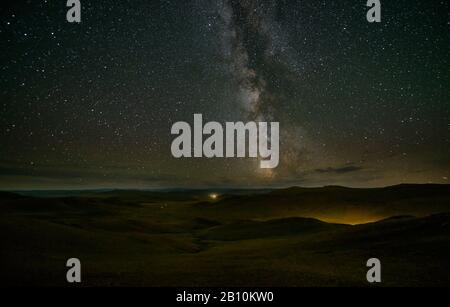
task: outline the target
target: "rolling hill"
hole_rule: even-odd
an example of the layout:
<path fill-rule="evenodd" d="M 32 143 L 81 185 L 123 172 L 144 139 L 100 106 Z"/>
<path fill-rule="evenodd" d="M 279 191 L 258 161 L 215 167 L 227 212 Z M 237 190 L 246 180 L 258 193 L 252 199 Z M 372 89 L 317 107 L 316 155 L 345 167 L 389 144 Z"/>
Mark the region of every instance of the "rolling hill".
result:
<path fill-rule="evenodd" d="M 221 191 L 218 198 L 214 200 L 208 196 L 212 191 L 191 191 L 183 198 L 183 191 L 168 192 L 99 191 L 48 197 L 16 194 L 4 192 L 0 193 L 0 248 L 2 284 L 10 286 L 43 285 L 65 285 L 66 260 L 75 256 L 83 263 L 83 286 L 333 286 L 368 286 L 365 278 L 367 258 L 376 257 L 383 261 L 383 286 L 450 286 L 450 280 L 450 187 L 443 185 L 401 185 L 377 189 L 354 189 L 339 187 L 329 187 L 309 189 L 296 188 L 268 191 Z"/>

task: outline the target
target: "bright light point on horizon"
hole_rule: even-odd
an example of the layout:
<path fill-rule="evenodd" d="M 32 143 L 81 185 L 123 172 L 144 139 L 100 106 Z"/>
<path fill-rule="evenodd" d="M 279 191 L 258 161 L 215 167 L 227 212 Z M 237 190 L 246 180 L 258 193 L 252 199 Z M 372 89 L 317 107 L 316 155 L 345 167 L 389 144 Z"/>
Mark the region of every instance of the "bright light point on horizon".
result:
<path fill-rule="evenodd" d="M 215 193 L 212 193 L 208 196 L 213 200 L 217 200 L 219 196 L 219 195 Z"/>

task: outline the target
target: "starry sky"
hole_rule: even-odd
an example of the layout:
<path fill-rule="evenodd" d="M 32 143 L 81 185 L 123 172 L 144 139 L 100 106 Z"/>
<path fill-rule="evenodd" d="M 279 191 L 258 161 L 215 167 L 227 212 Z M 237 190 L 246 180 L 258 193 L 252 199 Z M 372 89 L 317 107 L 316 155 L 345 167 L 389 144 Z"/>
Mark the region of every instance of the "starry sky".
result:
<path fill-rule="evenodd" d="M 356 187 L 371 187 L 407 183 L 449 183 L 450 171 L 450 36 L 449 5 L 447 1 L 382 1 L 382 22 L 370 24 L 366 19 L 366 0 L 323 1 L 319 0 L 203 0 L 181 1 L 172 0 L 94 1 L 81 0 L 81 23 L 67 23 L 66 18 L 66 1 L 18 1 L 2 3 L 0 26 L 1 47 L 0 107 L 0 189 L 188 188 L 225 187 L 260 188 L 265 187 L 342 185 Z M 178 121 L 193 122 L 193 113 L 202 113 L 205 121 L 244 121 L 253 120 L 276 121 L 280 122 L 280 165 L 274 170 L 262 170 L 255 159 L 174 159 L 171 154 L 171 126 Z"/>

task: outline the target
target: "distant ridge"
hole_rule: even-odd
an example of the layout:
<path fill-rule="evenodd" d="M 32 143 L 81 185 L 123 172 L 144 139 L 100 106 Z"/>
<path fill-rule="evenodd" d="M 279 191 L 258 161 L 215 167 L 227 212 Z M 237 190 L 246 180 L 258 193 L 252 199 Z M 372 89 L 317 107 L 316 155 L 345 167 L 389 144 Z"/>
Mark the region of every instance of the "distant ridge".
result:
<path fill-rule="evenodd" d="M 329 185 L 314 187 L 290 186 L 290 187 L 274 189 L 279 191 L 286 190 L 308 190 L 329 189 L 333 189 L 340 190 L 338 189 L 347 190 L 370 190 L 391 189 L 395 189 L 399 188 L 401 189 L 405 188 L 428 187 L 436 187 L 434 188 L 441 187 L 439 188 L 445 187 L 450 188 L 450 184 L 444 184 L 426 183 L 420 184 L 422 183 L 402 183 L 400 184 L 392 185 L 388 186 L 376 187 L 350 187 L 338 185 Z"/>
<path fill-rule="evenodd" d="M 450 212 L 450 185 L 428 184 L 403 184 L 389 187 L 375 188 L 353 188 L 334 186 L 312 188 L 296 187 L 274 190 L 265 194 L 253 195 L 232 195 L 221 199 L 213 203 L 198 203 L 199 208 L 206 208 L 210 211 L 225 216 L 229 215 L 234 218 L 263 219 L 270 217 L 292 217 L 297 216 L 317 218 L 329 222 L 351 224 L 356 224 L 372 222 L 393 216 L 404 215 L 424 216 L 436 213 Z"/>
<path fill-rule="evenodd" d="M 0 191 L 0 199 L 6 200 L 9 199 L 11 200 L 18 199 L 26 198 L 26 196 L 23 196 L 19 194 L 12 192 Z"/>
<path fill-rule="evenodd" d="M 289 193 L 307 192 L 328 191 L 378 191 L 412 191 L 410 192 L 419 191 L 424 191 L 426 190 L 432 192 L 450 192 L 450 184 L 400 184 L 396 185 L 382 187 L 360 188 L 347 187 L 336 185 L 332 185 L 320 187 L 306 187 L 294 186 L 286 188 L 274 189 L 270 194 Z"/>

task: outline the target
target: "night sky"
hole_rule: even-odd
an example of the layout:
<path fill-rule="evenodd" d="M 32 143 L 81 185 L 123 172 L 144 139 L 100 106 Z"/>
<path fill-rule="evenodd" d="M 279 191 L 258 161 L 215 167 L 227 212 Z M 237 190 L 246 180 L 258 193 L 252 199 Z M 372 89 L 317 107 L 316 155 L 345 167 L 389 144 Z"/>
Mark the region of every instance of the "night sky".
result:
<path fill-rule="evenodd" d="M 450 171 L 450 29 L 448 1 L 428 1 L 382 0 L 382 22 L 370 24 L 366 19 L 366 0 L 330 1 L 247 0 L 143 1 L 82 1 L 81 23 L 67 23 L 66 18 L 66 0 L 52 1 L 16 1 L 10 4 L 2 3 L 0 26 L 1 47 L 0 106 L 0 189 L 168 188 L 313 186 L 334 185 L 369 187 L 406 183 L 449 183 Z M 170 153 L 171 127 L 177 121 L 193 122 L 193 113 L 202 113 L 205 121 L 238 121 L 259 120 L 280 122 L 280 165 L 274 170 L 262 170 L 255 159 L 174 159 Z"/>

